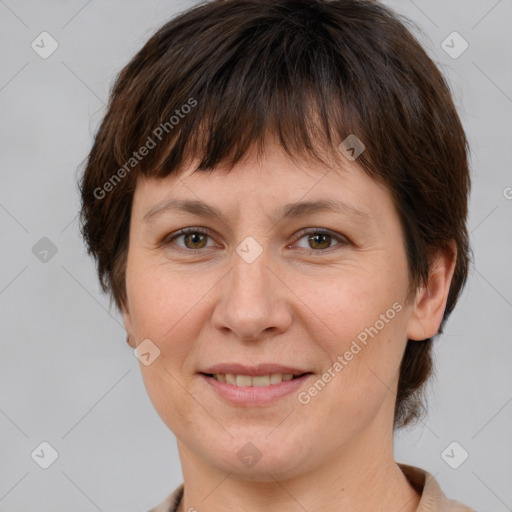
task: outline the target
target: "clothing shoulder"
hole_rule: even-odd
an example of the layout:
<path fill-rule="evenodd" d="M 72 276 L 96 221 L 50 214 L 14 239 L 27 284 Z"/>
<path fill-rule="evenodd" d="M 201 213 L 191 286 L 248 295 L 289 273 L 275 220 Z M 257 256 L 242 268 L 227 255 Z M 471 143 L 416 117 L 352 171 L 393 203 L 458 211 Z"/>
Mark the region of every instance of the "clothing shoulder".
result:
<path fill-rule="evenodd" d="M 475 510 L 457 501 L 453 500 L 447 500 L 447 502 L 445 506 L 446 507 L 441 510 L 444 512 L 476 512 Z"/>
<path fill-rule="evenodd" d="M 450 499 L 445 495 L 436 479 L 429 472 L 417 467 L 398 463 L 398 465 L 413 487 L 421 496 L 419 504 L 416 512 L 476 512 L 475 510 L 455 500 Z"/>
<path fill-rule="evenodd" d="M 181 500 L 183 494 L 184 484 L 182 483 L 169 495 L 160 503 L 146 512 L 176 512 L 176 511 Z"/>

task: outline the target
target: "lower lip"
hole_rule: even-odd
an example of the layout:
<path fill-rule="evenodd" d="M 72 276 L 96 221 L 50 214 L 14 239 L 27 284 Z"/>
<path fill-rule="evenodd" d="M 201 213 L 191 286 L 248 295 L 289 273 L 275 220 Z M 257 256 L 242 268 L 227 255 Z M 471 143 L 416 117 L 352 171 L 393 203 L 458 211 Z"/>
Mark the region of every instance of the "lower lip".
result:
<path fill-rule="evenodd" d="M 268 386 L 238 386 L 218 381 L 214 378 L 203 374 L 199 374 L 202 379 L 218 394 L 223 398 L 233 404 L 241 406 L 261 406 L 273 403 L 279 399 L 296 391 L 304 384 L 306 380 L 313 376 L 313 374 L 306 374 L 288 381 L 283 381 L 278 384 L 272 384 Z"/>

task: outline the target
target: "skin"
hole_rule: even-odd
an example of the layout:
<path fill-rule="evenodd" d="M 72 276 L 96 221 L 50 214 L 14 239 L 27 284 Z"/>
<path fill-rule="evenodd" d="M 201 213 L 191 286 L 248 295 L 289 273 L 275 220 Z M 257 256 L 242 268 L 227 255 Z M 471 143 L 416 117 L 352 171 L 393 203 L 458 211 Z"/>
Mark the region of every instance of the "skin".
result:
<path fill-rule="evenodd" d="M 325 166 L 306 161 L 296 166 L 277 144 L 269 142 L 261 160 L 252 152 L 230 172 L 192 172 L 192 165 L 163 180 L 139 179 L 133 198 L 126 280 L 128 298 L 122 314 L 133 348 L 148 337 L 162 351 L 150 366 L 140 365 L 145 387 L 158 414 L 177 438 L 185 489 L 180 511 L 290 511 L 379 510 L 409 512 L 417 509 L 419 498 L 393 459 L 393 414 L 400 364 L 408 339 L 423 340 L 437 333 L 445 308 L 455 260 L 455 245 L 450 252 L 438 253 L 428 286 L 419 288 L 413 301 L 405 303 L 408 277 L 403 231 L 389 191 L 368 177 L 354 160 Z M 197 374 L 209 365 L 224 362 L 271 362 L 287 364 L 314 372 L 316 381 L 366 328 L 371 326 L 397 302 L 404 306 L 307 405 L 300 404 L 295 393 L 261 407 L 235 407 L 221 398 Z M 369 214 L 367 223 L 338 212 L 319 212 L 293 219 L 279 219 L 278 210 L 287 203 L 328 198 L 344 200 Z M 171 198 L 199 200 L 219 208 L 226 219 L 199 217 L 190 213 L 166 212 L 145 223 L 142 217 L 161 201 Z M 249 264 L 235 250 L 248 235 L 256 239 L 264 252 Z M 252 468 L 242 464 L 236 453 L 250 441 L 262 455 Z M 210 236 L 182 236 L 170 242 L 170 235 L 186 227 L 206 228 Z M 306 228 L 324 228 L 340 238 L 310 239 L 299 231 Z"/>

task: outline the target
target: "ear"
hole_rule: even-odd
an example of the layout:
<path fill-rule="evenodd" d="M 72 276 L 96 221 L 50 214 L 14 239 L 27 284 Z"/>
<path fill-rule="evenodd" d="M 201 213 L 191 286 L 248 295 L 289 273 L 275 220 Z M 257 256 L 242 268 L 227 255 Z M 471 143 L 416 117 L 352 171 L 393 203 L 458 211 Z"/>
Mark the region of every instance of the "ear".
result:
<path fill-rule="evenodd" d="M 451 282 L 455 267 L 457 252 L 457 248 L 454 240 L 451 240 L 445 249 L 441 249 L 437 252 L 433 266 L 430 271 L 427 287 L 423 286 L 418 289 L 410 318 L 409 317 L 407 332 L 408 339 L 417 340 L 421 341 L 432 337 L 437 333 L 443 317 L 448 297 Z"/>
<path fill-rule="evenodd" d="M 130 347 L 136 348 L 136 344 L 135 339 L 133 335 L 133 331 L 131 317 L 128 308 L 126 304 L 122 304 L 121 308 L 123 320 L 125 327 L 127 335 L 127 342 Z"/>

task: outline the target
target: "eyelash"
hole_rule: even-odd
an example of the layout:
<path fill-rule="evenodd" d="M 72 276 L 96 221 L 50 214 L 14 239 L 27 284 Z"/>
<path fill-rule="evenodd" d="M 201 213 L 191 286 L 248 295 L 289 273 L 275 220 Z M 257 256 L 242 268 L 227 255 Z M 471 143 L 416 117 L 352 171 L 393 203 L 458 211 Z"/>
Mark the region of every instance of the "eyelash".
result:
<path fill-rule="evenodd" d="M 345 237 L 339 236 L 328 230 L 317 228 L 306 230 L 301 231 L 293 243 L 296 243 L 307 235 L 317 235 L 317 234 L 330 236 L 334 240 L 338 241 L 340 246 L 348 245 L 349 241 Z M 162 245 L 167 246 L 171 244 L 176 239 L 185 235 L 192 234 L 199 234 L 211 237 L 210 233 L 206 230 L 202 228 L 193 228 L 184 228 L 178 232 L 170 235 L 164 238 Z M 320 255 L 326 252 L 330 252 L 334 247 L 330 247 L 322 250 L 304 249 L 310 255 Z M 177 246 L 179 251 L 191 253 L 198 252 L 208 248 L 196 249 L 189 249 Z"/>

